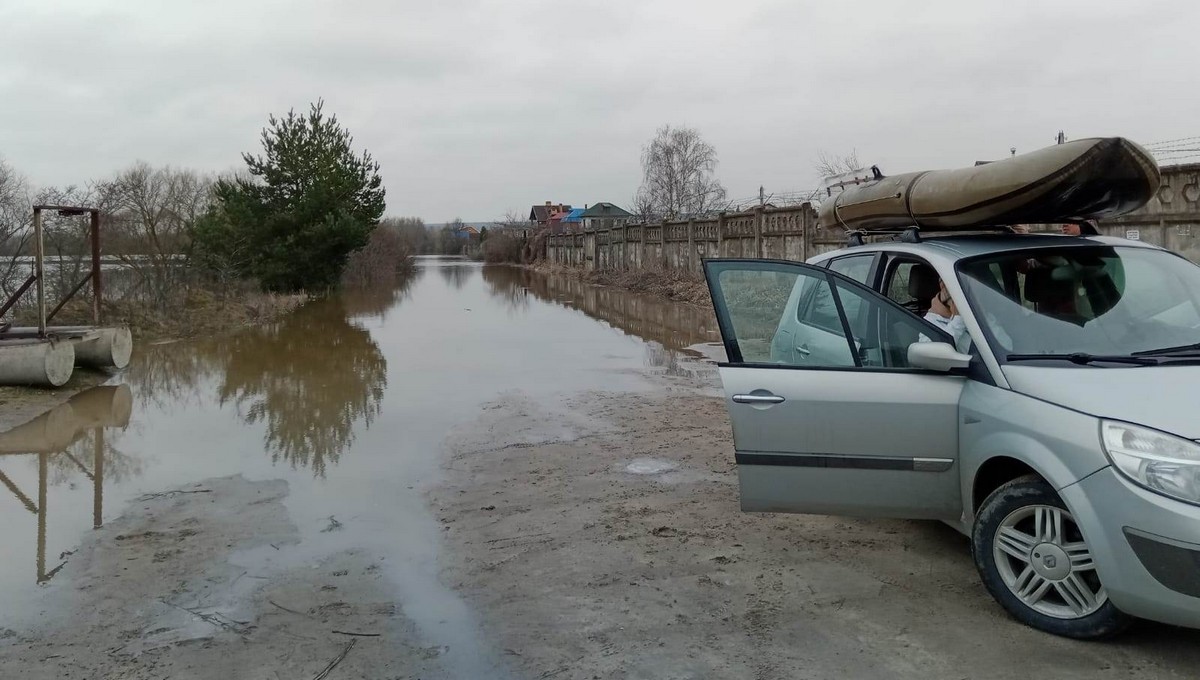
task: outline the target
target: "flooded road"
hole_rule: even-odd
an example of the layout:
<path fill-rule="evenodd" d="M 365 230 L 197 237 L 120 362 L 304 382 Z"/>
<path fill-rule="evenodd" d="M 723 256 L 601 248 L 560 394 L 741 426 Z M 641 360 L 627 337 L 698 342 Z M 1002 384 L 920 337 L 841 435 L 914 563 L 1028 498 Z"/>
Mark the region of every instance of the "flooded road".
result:
<path fill-rule="evenodd" d="M 706 310 L 590 287 L 573 280 L 452 260 L 424 259 L 413 277 L 397 290 L 349 293 L 314 303 L 275 324 L 220 339 L 142 347 L 132 366 L 106 387 L 85 393 L 23 429 L 0 437 L 0 561 L 0 626 L 18 630 L 24 623 L 55 616 L 55 593 L 72 587 L 72 553 L 89 532 L 130 508 L 171 492 L 209 492 L 195 487 L 197 481 L 239 475 L 252 482 L 283 479 L 288 490 L 282 501 L 298 534 L 290 543 L 236 551 L 230 560 L 246 573 L 264 578 L 350 550 L 367 555 L 425 641 L 437 649 L 437 665 L 452 677 L 496 677 L 504 664 L 481 643 L 476 617 L 439 578 L 440 526 L 427 507 L 424 491 L 438 479 L 443 443 L 456 427 L 474 420 L 483 405 L 505 393 L 517 393 L 548 408 L 572 393 L 591 390 L 648 390 L 650 375 L 695 372 L 697 363 L 680 360 L 692 345 L 717 342 L 716 325 Z M 238 609 L 235 601 L 210 605 L 227 613 Z M 557 438 L 556 432 L 538 432 L 536 437 Z"/>

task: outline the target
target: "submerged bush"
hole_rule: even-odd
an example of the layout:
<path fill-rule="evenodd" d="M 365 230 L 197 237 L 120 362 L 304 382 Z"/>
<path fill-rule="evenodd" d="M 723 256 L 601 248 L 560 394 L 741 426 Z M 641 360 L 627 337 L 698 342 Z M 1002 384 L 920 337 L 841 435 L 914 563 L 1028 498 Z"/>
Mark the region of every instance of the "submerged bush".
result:
<path fill-rule="evenodd" d="M 382 225 L 375 228 L 369 235 L 366 245 L 354 251 L 348 256 L 341 280 L 343 285 L 353 287 L 371 287 L 390 286 L 396 284 L 400 270 L 407 269 L 411 264 L 409 258 L 411 254 L 409 246 L 402 236 L 395 230 Z"/>

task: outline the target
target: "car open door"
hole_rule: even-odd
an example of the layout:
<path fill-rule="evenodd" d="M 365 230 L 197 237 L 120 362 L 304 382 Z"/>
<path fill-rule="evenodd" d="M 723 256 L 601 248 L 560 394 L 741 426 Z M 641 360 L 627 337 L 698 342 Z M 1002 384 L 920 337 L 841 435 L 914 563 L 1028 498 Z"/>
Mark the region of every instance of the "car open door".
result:
<path fill-rule="evenodd" d="M 841 275 L 811 265 L 767 260 L 708 260 L 703 264 L 728 358 L 719 368 L 732 425 L 742 505 L 744 511 L 785 512 L 955 520 L 962 514 L 958 459 L 958 406 L 965 376 L 912 368 L 908 363 L 908 345 L 922 340 L 951 341 L 948 335 L 886 298 Z"/>

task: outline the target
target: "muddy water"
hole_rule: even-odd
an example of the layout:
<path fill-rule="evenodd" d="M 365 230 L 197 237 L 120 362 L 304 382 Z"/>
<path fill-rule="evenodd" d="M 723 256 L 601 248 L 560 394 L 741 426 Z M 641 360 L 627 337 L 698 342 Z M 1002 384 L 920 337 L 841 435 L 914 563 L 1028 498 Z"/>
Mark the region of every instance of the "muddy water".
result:
<path fill-rule="evenodd" d="M 709 312 L 511 268 L 489 268 L 456 260 L 423 259 L 413 277 L 395 290 L 345 294 L 307 306 L 278 323 L 217 340 L 144 346 L 131 366 L 107 386 L 84 394 L 29 424 L 0 435 L 0 606 L 6 625 L 40 613 L 48 592 L 69 583 L 71 554 L 86 532 L 117 516 L 142 495 L 190 488 L 201 479 L 238 474 L 252 480 L 283 479 L 289 483 L 288 510 L 302 537 L 298 544 L 231 556 L 256 574 L 301 565 L 347 549 L 365 550 L 383 560 L 402 609 L 432 645 L 444 646 L 446 670 L 462 678 L 496 673 L 496 656 L 483 645 L 474 615 L 438 577 L 439 528 L 426 505 L 423 490 L 438 479 L 443 440 L 458 426 L 475 420 L 482 404 L 513 390 L 548 405 L 577 390 L 649 390 L 651 374 L 691 375 L 703 366 L 680 358 L 714 346 L 718 336 Z"/>

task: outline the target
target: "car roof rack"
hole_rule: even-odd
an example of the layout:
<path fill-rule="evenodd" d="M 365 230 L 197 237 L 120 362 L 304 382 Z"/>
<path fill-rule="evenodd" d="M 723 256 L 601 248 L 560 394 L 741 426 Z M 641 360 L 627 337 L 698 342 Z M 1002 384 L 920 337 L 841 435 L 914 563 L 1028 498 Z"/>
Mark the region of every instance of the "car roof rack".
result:
<path fill-rule="evenodd" d="M 861 230 L 850 230 L 846 232 L 846 241 L 847 247 L 864 245 L 868 236 L 890 237 L 890 240 L 905 243 L 920 243 L 927 239 L 934 238 L 960 236 L 978 236 L 998 234 L 1019 234 L 1012 225 L 991 225 L 952 230 L 922 231 L 919 227 L 913 226 L 901 229 Z"/>

